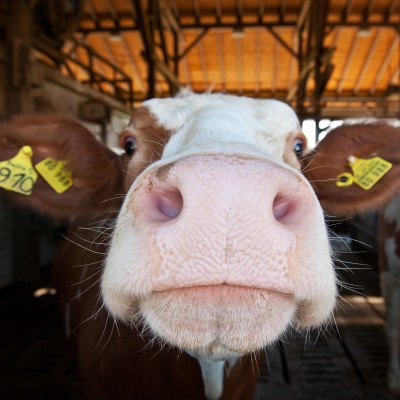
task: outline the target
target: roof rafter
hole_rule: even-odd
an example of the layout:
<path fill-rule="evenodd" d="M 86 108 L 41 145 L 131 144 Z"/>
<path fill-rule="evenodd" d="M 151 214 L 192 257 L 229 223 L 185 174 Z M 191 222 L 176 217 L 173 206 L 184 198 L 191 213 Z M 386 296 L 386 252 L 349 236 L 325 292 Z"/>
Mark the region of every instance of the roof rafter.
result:
<path fill-rule="evenodd" d="M 376 88 L 380 81 L 383 75 L 386 70 L 388 65 L 399 42 L 399 36 L 397 32 L 396 31 L 396 36 L 388 50 L 388 51 L 378 72 L 376 76 L 369 92 L 371 94 L 375 93 Z"/>
<path fill-rule="evenodd" d="M 347 57 L 347 60 L 345 65 L 339 82 L 336 91 L 338 95 L 342 92 L 343 86 L 350 68 L 351 63 L 353 58 L 359 41 L 358 30 L 357 30 Z"/>
<path fill-rule="evenodd" d="M 374 53 L 376 49 L 378 43 L 381 37 L 383 30 L 384 29 L 380 28 L 377 31 L 373 41 L 371 45 L 366 58 L 355 85 L 354 90 L 353 89 L 354 94 L 357 94 L 366 72 L 372 59 Z"/>

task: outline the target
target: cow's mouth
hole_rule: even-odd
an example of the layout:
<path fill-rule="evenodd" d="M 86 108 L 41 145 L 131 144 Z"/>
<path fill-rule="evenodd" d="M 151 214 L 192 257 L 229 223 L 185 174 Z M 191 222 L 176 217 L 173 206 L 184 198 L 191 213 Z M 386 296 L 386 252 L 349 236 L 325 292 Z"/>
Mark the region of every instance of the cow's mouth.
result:
<path fill-rule="evenodd" d="M 297 307 L 293 295 L 285 294 L 266 290 L 226 285 L 218 285 L 175 289 L 161 292 L 154 292 L 145 299 L 140 301 L 140 310 L 145 322 L 153 332 L 158 337 L 173 345 L 185 350 L 194 352 L 205 351 L 211 354 L 222 349 L 229 353 L 233 352 L 243 354 L 258 350 L 277 340 L 294 321 Z"/>

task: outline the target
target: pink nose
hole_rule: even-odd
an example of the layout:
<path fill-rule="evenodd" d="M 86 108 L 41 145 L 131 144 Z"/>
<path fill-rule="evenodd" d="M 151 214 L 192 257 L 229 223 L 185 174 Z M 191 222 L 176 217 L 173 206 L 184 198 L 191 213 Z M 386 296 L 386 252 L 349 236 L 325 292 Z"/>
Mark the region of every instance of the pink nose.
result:
<path fill-rule="evenodd" d="M 191 156 L 145 175 L 138 190 L 132 195 L 129 205 L 135 212 L 135 222 L 147 237 L 154 263 L 158 266 L 152 277 L 152 289 L 158 291 L 184 287 L 225 284 L 277 290 L 286 293 L 292 293 L 293 257 L 301 231 L 308 224 L 307 211 L 310 206 L 311 192 L 293 172 L 266 161 L 223 156 Z"/>

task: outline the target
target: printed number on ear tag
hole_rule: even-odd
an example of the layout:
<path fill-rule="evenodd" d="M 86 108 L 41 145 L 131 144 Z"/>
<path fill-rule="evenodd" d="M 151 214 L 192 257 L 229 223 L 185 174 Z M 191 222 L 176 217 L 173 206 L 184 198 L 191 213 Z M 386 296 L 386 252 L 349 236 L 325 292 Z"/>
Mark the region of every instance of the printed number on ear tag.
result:
<path fill-rule="evenodd" d="M 0 187 L 26 195 L 30 195 L 32 193 L 34 185 L 37 179 L 37 174 L 32 165 L 31 159 L 33 152 L 31 146 L 24 146 L 14 158 L 0 163 Z"/>
<path fill-rule="evenodd" d="M 35 168 L 46 181 L 56 192 L 60 194 L 64 192 L 73 185 L 72 174 L 64 169 L 66 162 L 60 161 L 55 160 L 51 158 L 47 158 L 34 166 Z"/>
<path fill-rule="evenodd" d="M 367 160 L 363 159 L 360 159 L 356 157 L 352 157 L 349 164 L 353 171 L 354 177 L 354 182 L 366 190 L 370 189 L 378 181 L 391 169 L 392 165 L 391 163 L 379 157 L 375 157 Z"/>

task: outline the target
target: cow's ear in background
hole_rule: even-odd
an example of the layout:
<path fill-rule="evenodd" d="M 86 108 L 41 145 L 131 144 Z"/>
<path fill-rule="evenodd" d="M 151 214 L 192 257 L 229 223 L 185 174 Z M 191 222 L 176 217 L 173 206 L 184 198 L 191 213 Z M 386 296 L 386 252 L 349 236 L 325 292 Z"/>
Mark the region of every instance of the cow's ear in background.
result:
<path fill-rule="evenodd" d="M 62 193 L 57 193 L 43 178 L 39 173 L 31 195 L 26 195 L 9 191 L 16 204 L 29 207 L 38 211 L 56 218 L 70 217 L 76 215 L 95 214 L 118 208 L 117 201 L 105 201 L 124 192 L 124 174 L 120 166 L 120 158 L 106 146 L 98 141 L 91 132 L 77 122 L 65 117 L 46 115 L 34 116 L 22 116 L 14 118 L 11 123 L 0 126 L 0 162 L 11 159 L 16 156 L 23 146 L 30 146 L 33 151 L 32 160 L 33 166 L 48 158 L 67 162 L 67 169 L 72 172 L 73 185 Z M 4 174 L 3 179 L 8 175 Z"/>
<path fill-rule="evenodd" d="M 376 210 L 383 206 L 400 192 L 400 127 L 396 127 L 384 122 L 375 122 L 344 125 L 331 131 L 327 135 L 317 146 L 313 152 L 305 155 L 302 163 L 303 173 L 314 188 L 324 210 L 333 216 L 350 216 L 368 210 Z M 392 164 L 390 170 L 387 164 L 367 163 L 362 167 L 363 173 L 358 173 L 356 181 L 362 178 L 366 186 L 372 184 L 367 190 L 355 182 L 349 184 L 355 175 L 348 161 L 371 160 L 375 157 L 378 157 Z M 368 171 L 374 175 L 365 175 Z M 342 173 L 347 173 L 344 177 L 340 177 Z M 377 176 L 381 178 L 373 183 Z M 345 182 L 338 183 L 340 178 Z"/>

